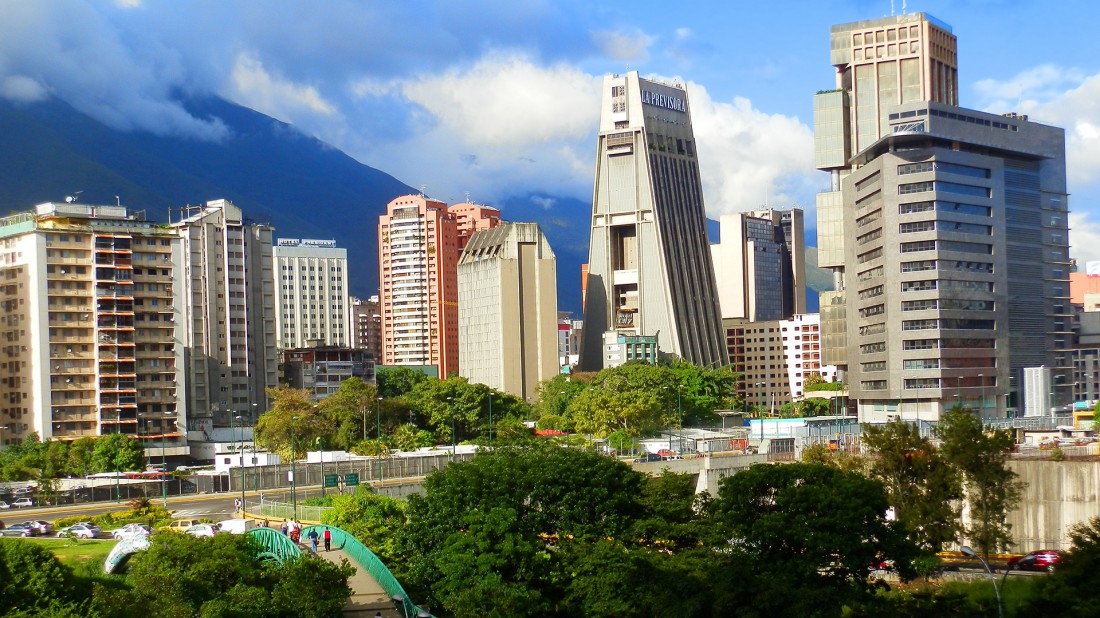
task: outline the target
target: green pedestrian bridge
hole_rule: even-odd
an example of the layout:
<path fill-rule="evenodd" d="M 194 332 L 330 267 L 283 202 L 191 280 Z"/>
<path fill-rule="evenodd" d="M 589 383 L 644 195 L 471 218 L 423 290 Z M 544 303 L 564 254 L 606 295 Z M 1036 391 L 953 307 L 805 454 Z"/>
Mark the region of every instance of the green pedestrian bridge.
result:
<path fill-rule="evenodd" d="M 376 611 L 387 617 L 392 616 L 403 618 L 430 618 L 431 614 L 415 605 L 410 599 L 398 580 L 374 553 L 349 533 L 337 527 L 321 525 L 310 525 L 302 528 L 301 539 L 308 539 L 309 532 L 316 530 L 318 537 L 318 556 L 335 563 L 341 563 L 345 558 L 356 570 L 348 582 L 352 592 L 344 612 L 346 616 L 360 616 L 373 617 Z M 297 558 L 310 551 L 307 540 L 304 549 L 278 530 L 266 527 L 258 527 L 247 532 L 262 546 L 261 558 L 281 562 Z M 119 542 L 106 559 L 104 568 L 107 573 L 115 572 L 135 553 L 149 548 L 149 541 L 144 537 L 134 537 Z M 326 528 L 332 533 L 331 551 L 325 551 L 323 547 L 323 535 Z"/>

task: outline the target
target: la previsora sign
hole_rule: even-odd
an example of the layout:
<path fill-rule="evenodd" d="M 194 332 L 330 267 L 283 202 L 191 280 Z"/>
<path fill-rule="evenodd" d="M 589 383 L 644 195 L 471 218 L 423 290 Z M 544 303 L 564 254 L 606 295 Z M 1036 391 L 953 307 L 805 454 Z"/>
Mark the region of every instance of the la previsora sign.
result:
<path fill-rule="evenodd" d="M 686 101 L 681 98 L 643 90 L 642 93 L 642 103 L 673 110 L 679 112 L 686 113 Z"/>

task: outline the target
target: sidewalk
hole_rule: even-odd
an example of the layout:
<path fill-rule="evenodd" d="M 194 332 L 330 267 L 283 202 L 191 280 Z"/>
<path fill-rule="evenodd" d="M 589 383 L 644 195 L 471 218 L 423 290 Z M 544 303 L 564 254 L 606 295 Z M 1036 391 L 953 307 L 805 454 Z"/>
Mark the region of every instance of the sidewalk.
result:
<path fill-rule="evenodd" d="M 356 568 L 356 572 L 349 578 L 348 583 L 353 592 L 344 610 L 344 616 L 349 616 L 371 618 L 379 611 L 384 618 L 403 618 L 379 584 L 367 573 L 365 569 L 350 558 L 347 553 L 341 549 L 335 548 L 326 552 L 320 547 L 317 554 L 325 559 L 337 564 L 345 560 Z M 308 552 L 308 543 L 303 550 Z"/>

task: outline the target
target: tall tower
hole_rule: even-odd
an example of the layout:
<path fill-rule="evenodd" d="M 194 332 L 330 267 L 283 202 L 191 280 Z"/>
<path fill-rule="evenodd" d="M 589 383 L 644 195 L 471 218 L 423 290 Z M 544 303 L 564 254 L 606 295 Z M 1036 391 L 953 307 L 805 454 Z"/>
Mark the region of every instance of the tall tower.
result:
<path fill-rule="evenodd" d="M 709 246 L 697 156 L 686 90 L 680 86 L 640 78 L 636 71 L 621 75 L 610 75 L 604 78 L 600 129 L 598 137 L 589 262 L 586 286 L 584 338 L 581 365 L 585 370 L 598 370 L 608 365 L 603 342 L 620 337 L 655 337 L 662 353 L 676 355 L 699 365 L 726 364 L 727 360 Z"/>
<path fill-rule="evenodd" d="M 355 344 L 354 329 L 350 321 L 347 257 L 346 249 L 336 247 L 333 240 L 279 239 L 272 252 L 276 263 L 278 308 L 276 326 L 278 346 L 282 349 L 311 347 L 319 341 L 321 345 L 350 347 Z"/>
<path fill-rule="evenodd" d="M 184 295 L 190 306 L 189 322 L 186 336 L 189 376 L 189 414 L 192 424 L 211 422 L 211 426 L 228 426 L 242 422 L 254 422 L 260 413 L 266 410 L 266 389 L 277 386 L 276 342 L 275 327 L 276 315 L 275 280 L 272 250 L 272 226 L 244 221 L 241 209 L 227 200 L 213 200 L 204 205 L 179 208 L 180 220 L 170 223 L 182 238 Z"/>
<path fill-rule="evenodd" d="M 475 382 L 508 392 L 530 402 L 537 398 L 538 383 L 552 378 L 558 373 L 557 338 L 558 330 L 556 272 L 556 258 L 540 228 L 535 223 L 505 223 L 492 229 L 476 232 L 469 241 L 458 264 L 460 355 L 461 375 Z"/>
<path fill-rule="evenodd" d="M 387 205 L 387 213 L 379 217 L 379 235 L 380 301 L 382 321 L 382 365 L 435 365 L 440 379 L 459 371 L 457 319 L 457 280 L 458 236 L 454 214 L 450 214 L 445 203 L 418 195 L 397 197 Z"/>
<path fill-rule="evenodd" d="M 844 326 L 850 395 L 858 401 L 860 421 L 881 423 L 892 418 L 937 420 L 944 410 L 960 402 L 988 417 L 1004 416 L 1014 385 L 1023 385 L 1023 368 L 1051 367 L 1056 403 L 1069 397 L 1070 305 L 1064 131 L 1012 114 L 996 115 L 958 107 L 953 36 L 949 27 L 923 13 L 833 27 L 833 63 L 837 68 L 839 91 L 818 94 L 814 101 L 818 167 L 831 173 L 834 191 L 819 195 L 819 243 L 828 250 L 822 262 L 837 274 L 838 292 L 822 302 L 822 330 Z M 842 307 L 843 320 L 831 320 L 826 309 Z M 823 333 L 827 347 L 836 331 Z"/>

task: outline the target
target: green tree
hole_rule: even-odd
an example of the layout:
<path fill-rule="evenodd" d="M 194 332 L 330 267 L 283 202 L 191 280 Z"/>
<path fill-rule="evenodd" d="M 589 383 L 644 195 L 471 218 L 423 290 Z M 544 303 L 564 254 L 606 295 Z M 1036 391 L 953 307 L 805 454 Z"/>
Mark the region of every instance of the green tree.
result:
<path fill-rule="evenodd" d="M 537 418 L 550 417 L 564 417 L 572 401 L 589 387 L 589 382 L 595 374 L 583 373 L 571 375 L 558 374 L 551 379 L 540 383 L 538 391 L 538 399 L 535 409 Z"/>
<path fill-rule="evenodd" d="M 461 441 L 479 437 L 486 442 L 489 430 L 489 404 L 492 397 L 492 413 L 494 424 L 508 418 L 517 419 L 525 417 L 528 412 L 527 404 L 510 394 L 500 392 L 481 384 L 471 383 L 464 377 L 453 376 L 444 380 L 430 380 L 418 384 L 404 397 L 408 403 L 435 431 L 440 438 L 452 439 L 452 428 L 457 434 L 456 440 Z"/>
<path fill-rule="evenodd" d="M 398 558 L 397 539 L 405 524 L 405 502 L 377 495 L 361 484 L 354 493 L 332 496 L 330 503 L 333 509 L 322 514 L 322 523 L 340 528 L 348 532 L 369 548 L 393 569 Z"/>
<path fill-rule="evenodd" d="M 380 396 L 387 399 L 400 397 L 410 392 L 420 383 L 433 379 L 424 373 L 408 367 L 396 366 L 389 367 L 377 367 L 376 372 L 376 382 Z"/>
<path fill-rule="evenodd" d="M 37 544 L 19 540 L 1 539 L 0 544 L 0 614 L 7 616 L 92 616 L 99 615 L 83 601 L 88 592 L 80 589 L 70 569 L 62 564 L 45 548 Z"/>
<path fill-rule="evenodd" d="M 325 398 L 320 405 L 321 412 L 335 429 L 331 442 L 333 447 L 349 451 L 353 445 L 374 435 L 378 420 L 375 416 L 382 414 L 377 387 L 358 378 L 352 377 L 342 382 L 337 390 Z"/>
<path fill-rule="evenodd" d="M 957 404 L 943 415 L 935 431 L 942 442 L 940 451 L 943 457 L 962 474 L 965 498 L 970 510 L 970 525 L 963 530 L 963 536 L 970 540 L 983 554 L 1007 549 L 1013 544 L 1011 526 L 1007 521 L 1007 513 L 1018 502 L 1023 486 L 1014 472 L 1007 467 L 1007 460 L 1013 445 L 1012 436 L 1005 430 L 986 431 L 974 411 Z"/>
<path fill-rule="evenodd" d="M 1100 588 L 1096 584 L 1096 577 L 1100 569 L 1100 518 L 1094 518 L 1076 526 L 1070 532 L 1071 547 L 1049 578 L 1044 578 L 1029 606 L 1018 615 L 1041 615 L 1071 618 L 1083 618 L 1095 616 L 1100 605 Z"/>
<path fill-rule="evenodd" d="M 320 438 L 325 439 L 333 434 L 334 426 L 330 418 L 320 412 L 318 405 L 314 403 L 309 392 L 305 390 L 291 388 L 284 385 L 267 391 L 272 408 L 260 417 L 255 429 L 255 438 L 258 446 L 286 457 L 297 458 Z"/>
<path fill-rule="evenodd" d="M 92 454 L 90 467 L 95 472 L 134 471 L 145 470 L 144 450 L 139 440 L 123 434 L 111 434 L 97 439 Z"/>
<path fill-rule="evenodd" d="M 901 529 L 884 519 L 888 504 L 882 484 L 865 476 L 815 464 L 795 463 L 783 465 L 757 465 L 722 480 L 718 496 L 710 505 L 715 545 L 727 538 L 730 547 L 744 554 L 755 576 L 758 593 L 752 605 L 764 614 L 810 616 L 837 615 L 841 606 L 861 603 L 868 599 L 875 585 L 868 579 L 868 566 L 892 559 L 905 580 L 913 576 L 911 562 L 917 551 Z"/>
<path fill-rule="evenodd" d="M 643 479 L 626 465 L 606 457 L 549 444 L 528 448 L 500 448 L 477 456 L 471 461 L 453 464 L 428 476 L 423 495 L 410 496 L 407 510 L 408 522 L 401 535 L 402 552 L 409 569 L 402 581 L 427 594 L 433 601 L 456 615 L 548 615 L 569 577 L 559 554 L 550 550 L 548 543 L 567 538 L 589 542 L 608 536 L 620 537 L 641 511 L 636 499 Z"/>
<path fill-rule="evenodd" d="M 915 425 L 898 421 L 881 425 L 864 425 L 863 430 L 863 443 L 871 452 L 871 476 L 884 483 L 890 503 L 894 507 L 898 523 L 902 524 L 917 545 L 930 552 L 939 552 L 945 544 L 957 541 L 959 529 L 959 502 L 963 496 L 961 475 L 932 444 L 930 440 L 922 436 Z"/>

